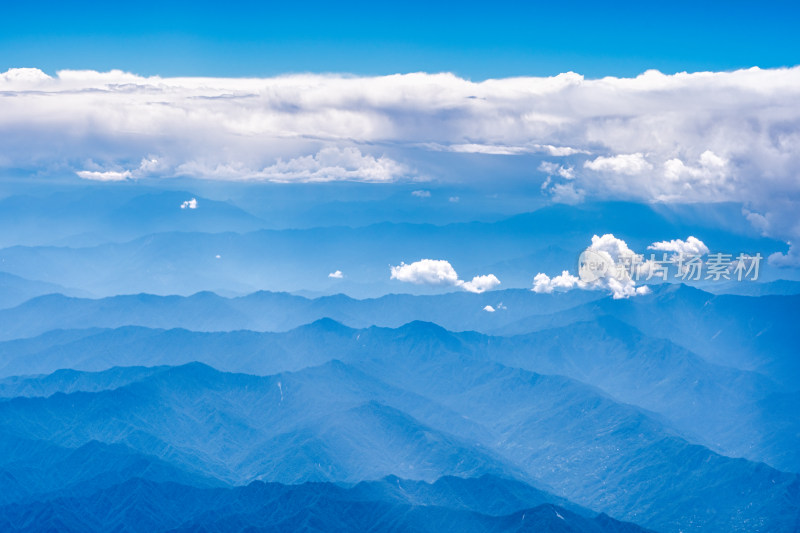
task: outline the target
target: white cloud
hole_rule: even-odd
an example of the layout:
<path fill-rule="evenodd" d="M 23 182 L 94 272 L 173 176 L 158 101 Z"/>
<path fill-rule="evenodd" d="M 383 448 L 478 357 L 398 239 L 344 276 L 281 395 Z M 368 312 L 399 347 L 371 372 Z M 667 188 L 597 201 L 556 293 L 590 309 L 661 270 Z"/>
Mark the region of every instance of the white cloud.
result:
<path fill-rule="evenodd" d="M 284 161 L 281 157 L 273 164 L 260 169 L 252 169 L 240 164 L 214 164 L 201 161 L 190 161 L 177 166 L 175 170 L 175 174 L 206 178 L 228 180 L 259 180 L 277 182 L 321 182 L 342 181 L 365 182 L 389 182 L 414 174 L 407 167 L 385 156 L 376 157 L 368 154 L 364 154 L 356 147 L 326 147 L 311 155 L 300 156 Z"/>
<path fill-rule="evenodd" d="M 460 197 L 458 196 L 450 196 L 447 200 L 451 203 L 456 203 L 460 202 Z"/>
<path fill-rule="evenodd" d="M 343 278 L 343 274 L 341 270 L 337 270 L 328 274 L 328 277 L 334 279 L 341 279 Z"/>
<path fill-rule="evenodd" d="M 575 172 L 573 167 L 561 165 L 557 163 L 546 161 L 542 161 L 539 166 L 538 170 L 552 176 L 553 175 L 557 175 L 565 179 L 571 180 L 575 178 Z"/>
<path fill-rule="evenodd" d="M 487 275 L 476 276 L 470 281 L 458 284 L 465 290 L 475 293 L 481 293 L 494 288 L 501 283 L 497 277 L 491 273 Z"/>
<path fill-rule="evenodd" d="M 437 150 L 464 153 L 474 153 L 494 155 L 516 155 L 540 151 L 538 150 L 532 150 L 528 147 L 520 146 L 491 145 L 486 144 L 466 143 L 468 144 L 455 144 L 444 146 L 440 145 L 428 146 L 431 148 Z"/>
<path fill-rule="evenodd" d="M 568 291 L 573 289 L 604 290 L 609 291 L 614 299 L 627 298 L 638 295 L 648 294 L 651 290 L 646 286 L 637 286 L 635 281 L 631 276 L 641 264 L 637 268 L 637 254 L 630 249 L 625 241 L 617 238 L 612 233 L 601 236 L 593 235 L 590 246 L 581 254 L 578 277 L 565 270 L 559 275 L 551 278 L 544 273 L 538 273 L 534 278 L 532 291 L 539 293 L 548 293 Z M 620 268 L 620 265 L 631 264 L 631 268 Z"/>
<path fill-rule="evenodd" d="M 550 196 L 553 202 L 558 203 L 573 205 L 583 202 L 585 195 L 585 191 L 581 189 L 576 189 L 573 183 L 569 183 L 563 184 L 557 183 L 550 186 L 544 190 L 551 195 Z"/>
<path fill-rule="evenodd" d="M 400 265 L 391 267 L 391 279 L 397 279 L 398 281 L 419 284 L 444 285 L 457 285 L 459 281 L 458 276 L 455 270 L 449 262 L 445 260 L 439 260 L 424 259 L 409 264 L 401 263 Z"/>
<path fill-rule="evenodd" d="M 196 209 L 198 204 L 198 203 L 195 197 L 191 199 L 183 202 L 180 206 L 181 209 Z"/>
<path fill-rule="evenodd" d="M 415 190 L 410 193 L 414 196 L 421 198 L 430 198 L 431 196 L 431 192 L 427 190 Z"/>
<path fill-rule="evenodd" d="M 667 241 L 656 242 L 647 247 L 650 250 L 671 252 L 675 255 L 692 256 L 698 256 L 707 255 L 709 251 L 708 247 L 700 240 L 693 236 L 689 236 L 685 241 L 678 239 Z"/>
<path fill-rule="evenodd" d="M 583 202 L 586 192 L 582 189 L 576 188 L 575 184 L 571 182 L 576 176 L 574 167 L 570 166 L 566 166 L 549 161 L 542 161 L 538 167 L 538 170 L 548 175 L 547 179 L 541 184 L 541 189 L 544 194 L 548 195 L 553 202 L 574 205 Z M 554 178 L 562 178 L 569 181 L 559 183 L 554 180 Z"/>
<path fill-rule="evenodd" d="M 769 264 L 779 267 L 786 267 L 795 268 L 800 267 L 800 250 L 789 242 L 790 249 L 787 253 L 775 252 L 768 257 Z"/>
<path fill-rule="evenodd" d="M 405 149 L 496 154 L 511 157 L 533 153 L 572 158 L 574 191 L 588 197 L 636 199 L 646 201 L 730 201 L 743 203 L 768 235 L 800 243 L 800 230 L 795 221 L 800 199 L 800 67 L 666 74 L 651 70 L 633 78 L 586 79 L 572 72 L 546 78 L 509 78 L 474 82 L 449 74 L 413 74 L 371 77 L 302 74 L 259 79 L 145 77 L 123 72 L 63 71 L 52 77 L 36 69 L 12 69 L 0 75 L 0 91 L 9 96 L 0 100 L 0 162 L 13 168 L 74 168 L 83 179 L 108 180 L 181 174 L 219 179 L 258 179 L 280 181 L 322 181 L 345 180 L 380 182 L 416 177 L 402 161 Z M 132 169 L 130 162 L 144 159 L 158 161 L 157 171 L 149 164 Z M 100 168 L 76 166 L 76 161 L 98 161 Z M 553 197 L 577 200 L 568 188 Z"/>
<path fill-rule="evenodd" d="M 117 181 L 124 181 L 129 179 L 133 176 L 130 171 L 88 171 L 87 170 L 75 172 L 79 177 L 86 180 L 110 182 Z"/>
<path fill-rule="evenodd" d="M 455 270 L 449 262 L 445 260 L 424 259 L 409 264 L 401 263 L 399 266 L 390 266 L 391 274 L 390 279 L 395 279 L 402 282 L 408 282 L 416 284 L 443 285 L 458 287 L 469 292 L 480 293 L 492 289 L 501 283 L 499 279 L 492 274 L 476 276 L 470 281 L 460 280 Z"/>
<path fill-rule="evenodd" d="M 586 286 L 578 277 L 571 275 L 566 269 L 562 274 L 551 278 L 543 273 L 538 273 L 534 278 L 533 291 L 537 293 L 552 293 L 555 291 L 563 292 L 578 287 L 582 288 Z"/>
<path fill-rule="evenodd" d="M 526 154 L 545 153 L 552 156 L 566 156 L 589 153 L 588 151 L 566 146 L 556 146 L 543 144 L 531 143 L 520 145 L 487 144 L 473 143 L 460 143 L 448 144 L 428 143 L 423 145 L 426 148 L 437 151 L 445 151 L 461 153 L 473 153 L 493 155 L 519 155 Z"/>
<path fill-rule="evenodd" d="M 611 156 L 600 156 L 593 160 L 584 162 L 584 167 L 588 169 L 600 172 L 607 172 L 632 176 L 636 176 L 653 169 L 653 165 L 646 160 L 643 154 L 638 153 L 632 154 L 622 154 Z"/>
<path fill-rule="evenodd" d="M 482 309 L 487 312 L 493 313 L 495 312 L 495 308 L 490 305 L 487 305 Z"/>

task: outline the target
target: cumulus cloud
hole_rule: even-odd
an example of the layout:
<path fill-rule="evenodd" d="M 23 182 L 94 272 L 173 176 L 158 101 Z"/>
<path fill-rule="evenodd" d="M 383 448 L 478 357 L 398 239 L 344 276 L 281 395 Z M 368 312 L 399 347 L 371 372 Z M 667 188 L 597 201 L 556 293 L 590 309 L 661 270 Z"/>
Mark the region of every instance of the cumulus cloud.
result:
<path fill-rule="evenodd" d="M 573 72 L 545 78 L 509 78 L 474 82 L 449 74 L 413 74 L 371 77 L 305 74 L 255 79 L 145 77 L 123 72 L 62 71 L 51 77 L 37 69 L 10 69 L 0 76 L 0 133 L 4 140 L 0 155 L 4 166 L 18 168 L 74 168 L 83 179 L 116 180 L 149 176 L 185 175 L 223 179 L 259 179 L 279 181 L 320 181 L 349 180 L 379 182 L 416 177 L 402 155 L 405 149 L 493 154 L 503 158 L 531 154 L 570 159 L 558 166 L 575 169 L 572 179 L 557 172 L 552 177 L 575 183 L 549 192 L 558 201 L 576 201 L 583 197 L 618 198 L 670 202 L 725 201 L 742 202 L 761 231 L 787 241 L 798 242 L 800 136 L 800 67 L 791 68 L 666 74 L 651 70 L 633 78 L 586 79 Z M 158 170 L 128 165 L 151 156 L 161 165 Z M 91 169 L 76 162 L 96 160 L 101 167 Z"/>
<path fill-rule="evenodd" d="M 584 168 L 596 171 L 627 175 L 628 176 L 636 176 L 653 169 L 653 165 L 647 161 L 641 153 L 633 154 L 622 154 L 611 156 L 600 156 L 593 160 L 584 162 Z"/>
<path fill-rule="evenodd" d="M 476 276 L 470 281 L 461 280 L 455 270 L 449 262 L 444 260 L 423 259 L 409 264 L 401 263 L 399 266 L 390 266 L 391 274 L 390 279 L 417 284 L 442 285 L 458 287 L 469 292 L 480 293 L 493 289 L 500 284 L 499 279 L 492 274 Z"/>
<path fill-rule="evenodd" d="M 490 305 L 487 305 L 482 309 L 487 312 L 493 313 L 496 311 L 494 307 Z"/>
<path fill-rule="evenodd" d="M 180 206 L 181 209 L 196 209 L 198 204 L 198 203 L 195 197 L 191 199 L 183 202 Z"/>
<path fill-rule="evenodd" d="M 431 196 L 431 192 L 427 190 L 415 190 L 410 193 L 414 196 L 421 198 L 430 198 Z"/>
<path fill-rule="evenodd" d="M 651 250 L 671 252 L 675 255 L 692 256 L 700 256 L 707 255 L 709 251 L 708 247 L 700 240 L 693 236 L 689 236 L 686 240 L 676 239 L 667 241 L 656 242 L 647 247 Z"/>
<path fill-rule="evenodd" d="M 539 273 L 535 276 L 532 291 L 538 293 L 553 293 L 554 291 L 565 292 L 577 287 L 585 288 L 586 284 L 580 280 L 577 276 L 573 276 L 566 269 L 562 274 L 551 278 L 544 273 Z"/>
<path fill-rule="evenodd" d="M 534 278 L 532 291 L 539 293 L 563 292 L 575 289 L 604 290 L 609 291 L 615 300 L 649 293 L 650 289 L 644 285 L 637 286 L 634 277 L 638 269 L 649 268 L 653 265 L 641 263 L 641 257 L 631 250 L 625 241 L 615 237 L 612 233 L 601 236 L 594 235 L 591 240 L 591 244 L 581 255 L 579 265 L 579 275 L 576 276 L 565 270 L 559 275 L 552 278 L 544 273 L 538 273 Z"/>
<path fill-rule="evenodd" d="M 424 259 L 409 264 L 401 263 L 400 265 L 391 267 L 391 279 L 418 284 L 445 285 L 456 285 L 459 281 L 458 276 L 455 270 L 449 262 L 445 260 L 439 260 Z"/>
<path fill-rule="evenodd" d="M 470 281 L 458 283 L 458 285 L 465 290 L 475 293 L 481 293 L 494 288 L 501 284 L 499 280 L 494 274 L 490 274 L 486 275 L 476 276 Z"/>
<path fill-rule="evenodd" d="M 337 270 L 328 274 L 328 277 L 334 279 L 341 279 L 344 277 L 342 272 L 341 270 Z"/>

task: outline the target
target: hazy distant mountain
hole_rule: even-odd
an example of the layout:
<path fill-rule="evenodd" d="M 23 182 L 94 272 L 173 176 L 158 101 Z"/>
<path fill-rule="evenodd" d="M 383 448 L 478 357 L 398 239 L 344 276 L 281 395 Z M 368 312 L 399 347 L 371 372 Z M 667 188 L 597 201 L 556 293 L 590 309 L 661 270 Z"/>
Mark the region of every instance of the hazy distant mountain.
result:
<path fill-rule="evenodd" d="M 118 366 L 182 365 L 196 360 L 223 370 L 262 375 L 298 370 L 337 359 L 349 362 L 407 357 L 411 353 L 435 358 L 456 355 L 478 361 L 496 362 L 541 373 L 565 375 L 599 388 L 618 401 L 633 404 L 662 415 L 686 437 L 723 454 L 759 460 L 785 470 L 800 471 L 799 441 L 794 415 L 786 409 L 767 417 L 761 403 L 771 396 L 789 390 L 757 372 L 715 364 L 670 341 L 648 336 L 612 316 L 602 315 L 594 320 L 512 337 L 492 337 L 471 333 L 451 333 L 431 324 L 416 322 L 397 329 L 370 328 L 357 331 L 327 319 L 283 333 L 240 331 L 211 333 L 126 327 L 110 330 L 71 330 L 51 332 L 35 338 L 0 343 L 0 376 L 49 373 L 61 368 L 96 371 Z M 118 385 L 116 374 L 104 374 L 104 381 L 87 380 L 83 374 L 63 370 L 42 379 L 10 378 L 0 382 L 0 396 L 45 396 L 57 391 L 95 390 L 106 383 Z M 769 353 L 775 357 L 787 357 L 779 352 Z"/>
<path fill-rule="evenodd" d="M 288 531 L 307 530 L 336 532 L 385 530 L 399 531 L 462 532 L 500 533 L 523 531 L 545 531 L 557 533 L 645 533 L 644 529 L 629 523 L 619 522 L 605 515 L 585 516 L 556 505 L 538 502 L 538 495 L 492 478 L 469 479 L 449 478 L 428 485 L 392 478 L 345 488 L 330 484 L 314 483 L 293 486 L 259 482 L 233 489 L 204 489 L 173 483 L 161 483 L 136 478 L 85 496 L 66 495 L 50 501 L 0 507 L 0 526 L 5 531 L 38 531 L 49 528 L 61 531 L 109 531 L 121 529 L 132 532 L 201 531 Z M 502 501 L 500 496 L 509 496 L 513 490 L 514 501 Z M 498 509 L 515 509 L 507 514 L 491 512 Z M 106 505 L 114 501 L 113 513 Z M 507 489 L 497 494 L 492 489 Z"/>
<path fill-rule="evenodd" d="M 29 439 L 46 439 L 62 446 L 78 446 L 92 440 L 129 445 L 141 453 L 158 456 L 188 470 L 238 484 L 260 478 L 293 483 L 311 480 L 358 481 L 393 474 L 433 480 L 445 474 L 473 475 L 485 473 L 512 475 L 519 472 L 486 452 L 413 418 L 421 416 L 474 439 L 481 429 L 420 396 L 395 389 L 338 362 L 296 373 L 263 378 L 238 374 L 222 374 L 198 363 L 164 370 L 119 387 L 90 393 L 55 394 L 46 398 L 14 398 L 0 404 L 0 430 Z M 427 457 L 428 466 L 422 467 L 421 457 Z"/>
<path fill-rule="evenodd" d="M 424 258 L 447 259 L 466 280 L 476 275 L 492 273 L 499 277 L 505 288 L 528 288 L 537 272 L 560 273 L 563 269 L 576 270 L 578 256 L 595 234 L 612 233 L 625 240 L 635 249 L 643 253 L 651 242 L 695 235 L 715 250 L 761 251 L 762 255 L 785 249 L 785 243 L 756 236 L 753 232 L 723 230 L 704 223 L 696 214 L 688 221 L 640 204 L 613 202 L 574 206 L 554 205 L 494 222 L 461 222 L 442 225 L 382 222 L 358 227 L 332 225 L 303 229 L 242 229 L 257 223 L 230 205 L 197 198 L 197 209 L 180 209 L 182 201 L 190 200 L 185 193 L 165 192 L 133 198 L 115 208 L 113 229 L 140 232 L 130 240 L 107 239 L 83 244 L 10 246 L 0 250 L 4 271 L 107 295 L 125 293 L 188 294 L 205 290 L 222 290 L 243 293 L 257 290 L 346 292 L 359 297 L 432 290 L 390 280 L 389 266 Z M 765 262 L 760 279 L 774 279 L 779 272 Z M 338 269 L 345 274 L 340 281 L 327 276 Z M 93 222 L 89 225 L 97 230 L 108 225 Z"/>
<path fill-rule="evenodd" d="M 796 346 L 800 345 L 800 330 L 796 326 L 796 317 L 800 307 L 800 295 L 769 295 L 758 297 L 731 295 L 715 295 L 684 285 L 658 287 L 653 294 L 628 300 L 603 299 L 547 316 L 536 315 L 499 328 L 495 332 L 502 334 L 522 333 L 589 320 L 601 315 L 613 316 L 635 327 L 647 335 L 668 339 L 716 364 L 760 372 L 790 388 L 795 388 L 800 376 L 800 358 L 796 357 Z"/>
<path fill-rule="evenodd" d="M 664 531 L 791 531 L 800 515 L 800 478 L 757 463 L 723 457 L 678 438 L 672 429 L 640 410 L 613 401 L 596 390 L 566 378 L 540 375 L 445 352 L 427 352 L 423 344 L 403 357 L 367 358 L 355 367 L 339 363 L 268 377 L 225 374 L 197 364 L 160 370 L 151 374 L 133 368 L 140 379 L 98 392 L 57 393 L 45 398 L 15 398 L 0 402 L 0 432 L 74 448 L 93 440 L 126 445 L 139 453 L 165 460 L 182 470 L 237 483 L 258 479 L 283 481 L 375 479 L 387 474 L 432 480 L 450 474 L 472 477 L 485 473 L 545 482 L 570 501 Z M 109 377 L 98 376 L 108 387 Z"/>
<path fill-rule="evenodd" d="M 158 482 L 174 482 L 200 487 L 219 487 L 227 485 L 216 479 L 188 472 L 154 456 L 140 453 L 122 444 L 107 444 L 96 441 L 89 441 L 77 447 L 63 447 L 47 441 L 27 439 L 4 433 L 0 437 L 0 505 L 46 500 L 61 497 L 67 494 L 74 496 L 87 496 L 101 489 L 121 483 L 135 477 Z"/>
<path fill-rule="evenodd" d="M 227 231 L 253 231 L 263 227 L 263 221 L 230 203 L 208 199 L 191 192 L 163 190 L 134 186 L 99 190 L 93 188 L 57 190 L 45 195 L 13 195 L 0 200 L 0 246 L 4 247 L 21 245 L 52 246 L 94 246 L 107 242 L 130 240 L 151 233 L 170 231 L 204 231 L 213 233 Z M 181 205 L 196 199 L 196 204 Z"/>
<path fill-rule="evenodd" d="M 457 361 L 439 356 L 415 358 L 389 363 L 385 360 L 364 364 L 365 368 L 393 385 L 423 394 L 488 428 L 494 436 L 494 450 L 576 502 L 627 519 L 663 531 L 726 531 L 759 529 L 792 531 L 800 510 L 800 475 L 779 472 L 762 464 L 719 456 L 679 438 L 659 421 L 640 411 L 591 393 L 592 389 L 574 388 L 572 380 L 539 375 L 515 369 Z M 679 502 L 676 506 L 667 506 L 666 501 Z M 742 513 L 749 515 L 742 527 Z"/>
<path fill-rule="evenodd" d="M 708 284 L 703 288 L 708 291 L 719 294 L 736 294 L 746 296 L 785 295 L 795 295 L 800 294 L 800 281 L 788 280 L 781 279 L 762 283 L 751 283 L 733 282 L 726 284 Z"/>
<path fill-rule="evenodd" d="M 88 294 L 84 291 L 73 290 L 56 284 L 30 280 L 14 275 L 3 272 L 0 272 L 0 309 L 13 307 L 35 297 L 43 295 L 56 293 L 71 296 L 87 296 Z"/>
<path fill-rule="evenodd" d="M 0 331 L 0 340 L 33 336 L 50 330 L 133 325 L 162 328 L 184 328 L 199 331 L 227 331 L 241 329 L 265 331 L 284 331 L 324 318 L 331 318 L 353 327 L 376 325 L 396 327 L 415 320 L 436 322 L 452 330 L 492 330 L 536 313 L 552 313 L 604 297 L 600 291 L 577 291 L 555 294 L 536 294 L 529 290 L 506 290 L 476 294 L 461 292 L 424 296 L 395 294 L 373 299 L 357 300 L 344 295 L 326 296 L 313 299 L 282 293 L 259 292 L 242 297 L 227 298 L 206 292 L 187 297 L 141 294 L 95 299 L 68 298 L 58 295 L 49 295 L 33 299 L 13 309 L 0 310 L 0 321 L 4 326 Z M 485 305 L 499 306 L 500 302 L 504 306 L 492 314 L 484 310 Z"/>
<path fill-rule="evenodd" d="M 210 181 L 189 189 L 178 179 L 166 188 L 149 188 L 136 183 L 63 187 L 32 195 L 5 192 L 0 205 L 0 407 L 0 529 L 30 531 L 207 531 L 344 530 L 641 532 L 608 516 L 667 532 L 796 532 L 800 519 L 799 341 L 797 273 L 764 263 L 760 283 L 704 285 L 707 291 L 680 285 L 653 286 L 651 295 L 615 301 L 599 290 L 536 295 L 529 288 L 536 272 L 575 271 L 577 256 L 594 234 L 613 233 L 641 253 L 654 241 L 697 236 L 714 252 L 785 252 L 786 244 L 757 235 L 737 205 L 644 205 L 616 202 L 539 206 L 520 197 L 483 201 L 480 211 L 467 206 L 487 191 L 465 191 L 452 201 L 440 190 L 412 196 L 408 183 L 365 190 L 356 184 L 343 187 L 223 188 Z M 502 280 L 501 290 L 475 294 L 389 280 L 389 266 L 425 258 L 449 260 L 463 279 L 492 272 Z M 91 299 L 66 286 L 109 297 Z"/>

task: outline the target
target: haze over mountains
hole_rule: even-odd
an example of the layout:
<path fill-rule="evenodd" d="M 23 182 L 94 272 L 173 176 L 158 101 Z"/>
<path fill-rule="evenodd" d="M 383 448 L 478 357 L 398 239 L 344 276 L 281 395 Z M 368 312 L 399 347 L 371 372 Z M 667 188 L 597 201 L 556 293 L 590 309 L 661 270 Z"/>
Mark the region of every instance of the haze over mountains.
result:
<path fill-rule="evenodd" d="M 425 189 L 429 196 L 414 196 L 408 187 L 387 187 L 361 216 L 350 204 L 364 202 L 361 188 L 332 192 L 324 186 L 266 190 L 255 188 L 208 190 L 210 198 L 187 191 L 155 189 L 131 184 L 109 192 L 97 187 L 71 188 L 47 194 L 13 194 L 0 200 L 0 271 L 32 280 L 52 283 L 98 296 L 134 293 L 185 294 L 208 290 L 229 294 L 246 294 L 261 290 L 333 294 L 342 293 L 361 298 L 396 292 L 431 293 L 449 289 L 406 284 L 390 279 L 388 266 L 428 258 L 446 257 L 464 278 L 490 273 L 499 277 L 502 288 L 529 288 L 536 272 L 558 273 L 576 268 L 579 253 L 589 245 L 593 234 L 611 233 L 624 240 L 635 250 L 643 254 L 650 243 L 699 235 L 712 252 L 769 254 L 785 250 L 787 244 L 760 236 L 746 220 L 740 206 L 731 204 L 650 206 L 621 202 L 588 203 L 576 206 L 552 205 L 521 214 L 519 204 L 529 197 L 528 206 L 541 202 L 533 195 L 502 194 L 497 198 L 484 189 L 454 189 L 442 186 Z M 793 269 L 775 269 L 764 260 L 760 280 L 800 279 Z M 328 213 L 318 200 L 328 192 L 344 209 Z M 492 212 L 470 211 L 473 217 L 463 221 L 460 209 L 493 206 Z M 409 217 L 391 215 L 407 204 Z M 329 278 L 328 273 L 342 271 L 342 278 Z M 255 215 L 238 206 L 237 202 L 253 209 Z"/>
<path fill-rule="evenodd" d="M 98 186 L 53 192 L 17 191 L 0 200 L 0 428 L 0 529 L 12 531 L 273 531 L 277 530 L 362 531 L 796 532 L 800 520 L 799 330 L 800 302 L 796 271 L 763 263 L 762 282 L 649 283 L 650 294 L 614 300 L 606 289 L 532 292 L 535 273 L 576 272 L 578 255 L 594 234 L 613 233 L 642 254 L 653 242 L 697 236 L 713 251 L 774 253 L 786 245 L 753 232 L 738 205 L 667 206 L 609 202 L 522 210 L 523 199 L 504 194 L 473 213 L 466 205 L 486 191 L 430 187 L 430 196 L 411 194 L 418 185 L 389 188 L 367 200 L 359 186 L 332 194 L 323 186 L 295 200 L 292 187 L 274 194 L 244 186 L 224 197 L 209 183 L 200 195 L 176 189 L 124 184 L 116 190 Z M 449 260 L 461 280 L 492 273 L 502 281 L 497 289 L 473 294 L 457 284 L 413 284 L 391 279 L 389 267 L 425 258 Z M 429 214 L 419 217 L 419 202 L 428 202 Z"/>

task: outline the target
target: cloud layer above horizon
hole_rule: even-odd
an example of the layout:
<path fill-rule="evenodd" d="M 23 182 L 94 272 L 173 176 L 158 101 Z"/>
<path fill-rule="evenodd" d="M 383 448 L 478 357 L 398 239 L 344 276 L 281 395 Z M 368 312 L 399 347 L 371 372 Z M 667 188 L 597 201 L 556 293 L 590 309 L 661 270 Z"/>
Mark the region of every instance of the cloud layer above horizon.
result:
<path fill-rule="evenodd" d="M 257 79 L 143 77 L 123 72 L 62 71 L 52 78 L 37 69 L 13 69 L 0 74 L 0 131 L 6 141 L 0 149 L 0 167 L 73 172 L 85 179 L 104 181 L 180 176 L 226 180 L 391 182 L 401 180 L 437 179 L 417 172 L 413 151 L 490 154 L 502 158 L 536 153 L 543 159 L 538 168 L 520 168 L 520 174 L 545 179 L 541 192 L 558 202 L 577 203 L 587 198 L 620 198 L 651 202 L 743 202 L 750 221 L 765 234 L 787 240 L 800 239 L 800 227 L 796 215 L 800 201 L 800 67 L 785 69 L 665 74 L 651 70 L 635 78 L 586 79 L 573 72 L 547 78 L 511 78 L 474 82 L 449 74 L 413 74 L 373 77 L 306 74 Z M 783 256 L 774 261 L 800 261 L 799 257 Z"/>

